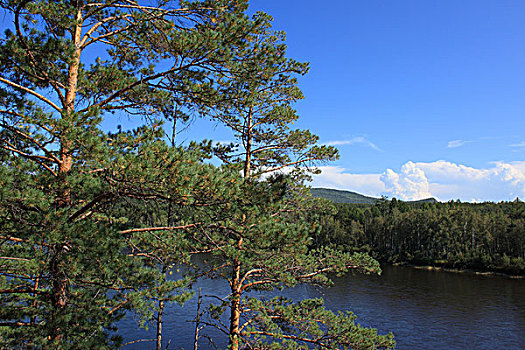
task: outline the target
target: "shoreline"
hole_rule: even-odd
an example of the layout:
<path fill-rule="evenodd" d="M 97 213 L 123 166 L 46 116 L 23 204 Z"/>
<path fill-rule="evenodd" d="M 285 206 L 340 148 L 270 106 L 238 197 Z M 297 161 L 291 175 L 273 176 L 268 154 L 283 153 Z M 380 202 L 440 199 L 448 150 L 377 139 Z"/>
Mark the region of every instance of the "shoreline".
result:
<path fill-rule="evenodd" d="M 388 264 L 395 266 L 402 266 L 409 267 L 421 270 L 433 271 L 448 272 L 455 273 L 468 274 L 480 276 L 497 276 L 506 277 L 512 279 L 525 279 L 525 275 L 518 275 L 501 272 L 493 271 L 483 271 L 471 269 L 466 269 L 446 267 L 441 266 L 423 265 L 419 265 L 411 263 L 403 262 L 382 262 Z"/>

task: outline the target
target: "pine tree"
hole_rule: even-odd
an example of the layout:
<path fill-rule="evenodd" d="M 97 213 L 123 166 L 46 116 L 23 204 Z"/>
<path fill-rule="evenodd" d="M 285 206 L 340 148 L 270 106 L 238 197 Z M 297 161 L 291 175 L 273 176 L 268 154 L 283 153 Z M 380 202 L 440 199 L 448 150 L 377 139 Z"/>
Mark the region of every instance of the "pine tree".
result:
<path fill-rule="evenodd" d="M 245 177 L 256 177 L 286 168 L 314 166 L 320 163 L 337 159 L 338 155 L 336 148 L 325 146 L 317 146 L 318 137 L 307 130 L 294 129 L 292 124 L 300 118 L 292 107 L 294 102 L 304 98 L 297 84 L 297 77 L 306 74 L 308 70 L 308 64 L 295 61 L 286 57 L 285 33 L 272 31 L 271 26 L 272 17 L 259 11 L 252 20 L 258 24 L 247 37 L 244 46 L 238 49 L 232 59 L 226 66 L 227 70 L 215 74 L 215 86 L 218 95 L 216 103 L 203 109 L 203 113 L 221 122 L 233 131 L 236 143 L 229 145 L 218 145 L 215 149 L 215 155 L 227 164 L 241 166 Z"/>
<path fill-rule="evenodd" d="M 103 348 L 118 345 L 119 337 L 111 336 L 115 323 L 127 309 L 141 308 L 156 290 L 169 294 L 183 285 L 165 281 L 163 276 L 132 254 L 125 254 L 141 232 L 155 232 L 151 230 L 135 231 L 129 213 L 117 217 L 114 210 L 126 200 L 181 200 L 166 189 L 182 186 L 167 186 L 174 163 L 195 170 L 198 157 L 181 155 L 166 163 L 158 151 L 168 152 L 158 139 L 163 135 L 156 120 L 172 118 L 174 97 L 187 101 L 207 98 L 207 72 L 211 69 L 218 71 L 229 58 L 229 50 L 240 42 L 251 24 L 243 13 L 246 8 L 245 1 L 218 1 L 182 2 L 180 7 L 173 7 L 166 1 L 142 4 L 136 1 L 49 1 L 3 0 L 0 5 L 12 22 L 0 43 L 0 136 L 2 187 L 0 202 L 1 228 L 0 295 L 2 307 L 0 329 L 2 343 L 15 347 Z M 121 133 L 116 137 L 101 131 L 100 122 L 113 114 L 148 120 L 152 128 L 141 127 L 130 133 Z"/>
<path fill-rule="evenodd" d="M 163 0 L 153 3 L 123 0 L 86 1 L 0 0 L 0 5 L 11 21 L 0 44 L 0 305 L 0 341 L 7 347 L 32 348 L 112 348 L 121 344 L 114 325 L 128 310 L 144 314 L 146 321 L 153 314 L 152 305 L 161 300 L 183 302 L 189 297 L 185 281 L 170 281 L 165 273 L 173 264 L 187 261 L 192 254 L 207 252 L 213 257 L 203 273 L 229 280 L 232 294 L 226 304 L 230 311 L 230 348 L 237 349 L 242 342 L 255 344 L 270 325 L 260 316 L 298 309 L 284 301 L 267 301 L 253 318 L 243 307 L 256 301 L 241 298 L 248 290 L 280 288 L 303 282 L 329 284 L 325 272 L 344 272 L 351 269 L 377 273 L 379 265 L 365 254 L 345 254 L 329 249 L 312 249 L 310 235 L 317 229 L 305 214 L 318 205 L 306 195 L 298 174 L 260 179 L 262 174 L 292 166 L 310 165 L 337 157 L 334 148 L 314 146 L 317 138 L 309 132 L 291 129 L 289 124 L 298 118 L 289 104 L 302 97 L 293 75 L 306 73 L 306 65 L 285 58 L 284 35 L 270 32 L 269 17 L 261 13 L 251 20 L 244 14 L 248 4 L 242 0 L 182 1 L 178 8 Z M 189 106 L 214 117 L 233 128 L 243 145 L 240 155 L 233 149 L 214 150 L 228 165 L 218 168 L 203 163 L 199 146 L 192 144 L 186 150 L 168 146 L 163 139 L 162 121 L 181 116 L 173 104 Z M 317 302 L 310 302 L 308 308 L 328 330 L 329 344 L 350 344 L 343 323 L 353 324 L 351 318 L 328 313 Z M 101 122 L 115 114 L 136 119 L 137 129 L 111 134 L 101 129 Z M 271 328 L 275 339 L 283 344 L 298 336 Z M 376 346 L 391 347 L 391 339 L 376 336 L 372 331 L 369 341 Z M 177 208 L 177 212 L 155 218 L 154 207 Z M 296 341 L 319 345 L 317 331 Z M 299 326 L 307 316 L 298 314 L 293 320 L 280 315 L 282 321 Z M 240 322 L 253 321 L 244 327 Z"/>
<path fill-rule="evenodd" d="M 227 203 L 222 212 L 216 213 L 213 224 L 195 237 L 202 250 L 208 251 L 207 262 L 202 268 L 201 274 L 211 278 L 220 278 L 228 281 L 231 293 L 221 302 L 210 308 L 210 316 L 220 330 L 229 336 L 229 349 L 238 349 L 244 346 L 261 347 L 260 335 L 272 337 L 272 341 L 282 345 L 289 343 L 317 345 L 321 348 L 327 348 L 320 339 L 324 339 L 335 347 L 345 343 L 347 339 L 359 338 L 359 334 L 369 334 L 365 348 L 390 348 L 394 345 L 391 337 L 376 335 L 372 330 L 366 330 L 355 324 L 351 315 L 337 316 L 326 311 L 319 302 L 312 302 L 310 309 L 304 309 L 305 313 L 295 313 L 302 305 L 294 306 L 288 301 L 277 301 L 247 298 L 248 291 L 281 289 L 301 283 L 309 283 L 319 285 L 331 285 L 327 273 L 341 274 L 351 270 L 367 273 L 376 273 L 380 271 L 378 263 L 366 254 L 343 253 L 333 249 L 312 247 L 313 225 L 308 220 L 309 198 L 288 198 L 292 193 L 286 191 L 286 178 L 277 176 L 266 181 L 252 182 L 242 178 L 228 186 Z M 310 334 L 302 333 L 295 325 L 301 324 L 315 319 L 320 330 L 330 325 L 330 332 L 319 335 L 317 331 Z M 277 314 L 269 318 L 264 315 L 274 309 L 281 302 L 287 305 L 286 317 Z M 221 324 L 221 319 L 226 312 L 230 325 Z M 283 328 L 279 330 L 274 329 L 279 323 Z M 316 318 L 316 314 L 322 314 L 324 318 Z M 289 323 L 292 327 L 286 327 L 283 323 Z M 347 333 L 351 324 L 352 333 Z"/>
<path fill-rule="evenodd" d="M 252 20 L 259 25 L 246 37 L 245 46 L 240 46 L 233 58 L 226 66 L 227 70 L 215 74 L 214 86 L 217 97 L 215 104 L 202 107 L 201 112 L 221 122 L 233 131 L 239 145 L 217 146 L 214 153 L 228 168 L 240 170 L 243 175 L 238 192 L 229 193 L 229 208 L 216 219 L 217 227 L 211 227 L 198 239 L 205 249 L 211 252 L 215 260 L 204 274 L 216 278 L 227 279 L 232 294 L 221 305 L 211 308 L 211 316 L 217 321 L 229 308 L 229 328 L 220 327 L 229 337 L 229 349 L 236 350 L 243 345 L 261 346 L 257 340 L 260 334 L 272 336 L 282 345 L 293 340 L 300 344 L 304 342 L 324 346 L 315 341 L 316 337 L 301 337 L 289 329 L 292 334 L 265 332 L 268 324 L 260 321 L 261 313 L 249 305 L 254 301 L 243 296 L 251 290 L 270 290 L 293 286 L 299 283 L 330 284 L 327 272 L 343 273 L 353 269 L 368 273 L 380 272 L 378 264 L 366 254 L 347 254 L 331 249 L 312 249 L 311 238 L 316 229 L 308 214 L 322 209 L 318 202 L 310 198 L 303 184 L 305 172 L 316 172 L 315 165 L 338 158 L 334 147 L 316 146 L 318 138 L 307 130 L 292 129 L 292 124 L 299 118 L 291 105 L 302 97 L 295 76 L 307 73 L 308 65 L 286 58 L 285 34 L 271 31 L 271 17 L 263 13 L 257 13 Z M 318 312 L 327 316 L 318 322 L 326 326 L 329 322 L 354 324 L 350 316 L 336 321 L 336 315 L 326 313 L 318 303 L 309 316 L 297 314 L 293 322 L 302 323 L 301 317 L 312 317 Z M 369 344 L 390 347 L 393 343 L 390 338 L 372 336 Z M 328 335 L 334 345 L 344 336 L 345 331 Z M 290 175 L 275 175 L 276 171 L 294 169 Z M 270 173 L 275 174 L 264 180 L 262 176 Z"/>

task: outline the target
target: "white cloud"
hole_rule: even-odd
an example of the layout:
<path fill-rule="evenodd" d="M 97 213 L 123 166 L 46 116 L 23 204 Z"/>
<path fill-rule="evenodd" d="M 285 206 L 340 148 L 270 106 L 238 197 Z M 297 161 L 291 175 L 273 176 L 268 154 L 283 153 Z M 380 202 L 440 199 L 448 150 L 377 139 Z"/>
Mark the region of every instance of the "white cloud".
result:
<path fill-rule="evenodd" d="M 513 144 L 508 145 L 511 147 L 520 148 L 525 147 L 525 141 L 522 141 L 522 142 L 514 144 Z"/>
<path fill-rule="evenodd" d="M 377 151 L 382 151 L 380 148 L 370 141 L 364 137 L 354 137 L 354 138 L 347 140 L 337 140 L 324 143 L 321 145 L 332 146 L 348 145 L 357 144 L 363 144 Z"/>
<path fill-rule="evenodd" d="M 442 160 L 434 162 L 414 162 L 410 161 L 404 164 L 399 171 L 388 169 L 381 174 L 353 174 L 340 167 L 321 167 L 323 173 L 314 178 L 313 186 L 333 188 L 354 191 L 367 195 L 374 196 L 386 195 L 406 200 L 414 200 L 431 197 L 444 201 L 452 199 L 460 199 L 464 201 L 491 201 L 512 200 L 517 197 L 525 199 L 525 161 L 507 162 L 495 162 L 485 168 L 475 168 Z"/>
<path fill-rule="evenodd" d="M 432 196 L 429 190 L 429 183 L 424 171 L 418 167 L 417 167 L 415 163 L 409 161 L 402 166 L 400 174 L 395 173 L 392 169 L 387 169 L 386 172 L 381 175 L 380 179 L 385 184 L 387 191 L 395 197 L 406 200 L 417 200 L 427 198 Z"/>
<path fill-rule="evenodd" d="M 380 174 L 354 174 L 348 173 L 343 167 L 325 166 L 318 167 L 323 172 L 319 175 L 314 176 L 312 184 L 313 187 L 319 187 L 330 188 L 353 191 L 366 195 L 379 197 L 381 193 L 385 191 L 386 189 L 384 185 L 380 180 Z"/>
<path fill-rule="evenodd" d="M 489 200 L 494 201 L 507 200 L 511 200 L 518 196 L 524 199 L 525 195 L 525 168 L 519 163 L 513 163 L 497 162 L 493 163 L 491 167 L 483 169 L 478 169 L 441 160 L 436 162 L 428 163 L 416 163 L 416 165 L 423 170 L 430 181 L 430 190 L 436 197 L 446 200 L 457 198 L 468 201 L 474 199 L 481 201 Z"/>
<path fill-rule="evenodd" d="M 523 173 L 525 173 L 525 161 L 515 161 L 510 163 L 512 166 L 518 169 Z"/>
<path fill-rule="evenodd" d="M 472 142 L 473 141 L 459 140 L 451 140 L 453 141 L 449 141 L 447 145 L 447 148 L 455 148 L 460 147 L 468 143 Z"/>

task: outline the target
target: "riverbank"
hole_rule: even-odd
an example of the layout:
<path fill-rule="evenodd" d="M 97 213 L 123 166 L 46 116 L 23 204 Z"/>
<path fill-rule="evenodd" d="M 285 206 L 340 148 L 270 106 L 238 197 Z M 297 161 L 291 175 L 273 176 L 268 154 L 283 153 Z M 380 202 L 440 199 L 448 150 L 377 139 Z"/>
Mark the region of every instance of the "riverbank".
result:
<path fill-rule="evenodd" d="M 513 279 L 525 279 L 525 273 L 521 274 L 516 274 L 502 271 L 486 270 L 480 270 L 464 268 L 459 268 L 444 266 L 427 265 L 423 264 L 417 264 L 405 262 L 381 262 L 397 266 L 402 266 L 409 267 L 421 270 L 447 272 L 457 273 L 462 274 L 468 274 L 484 276 L 498 276 L 505 277 Z"/>

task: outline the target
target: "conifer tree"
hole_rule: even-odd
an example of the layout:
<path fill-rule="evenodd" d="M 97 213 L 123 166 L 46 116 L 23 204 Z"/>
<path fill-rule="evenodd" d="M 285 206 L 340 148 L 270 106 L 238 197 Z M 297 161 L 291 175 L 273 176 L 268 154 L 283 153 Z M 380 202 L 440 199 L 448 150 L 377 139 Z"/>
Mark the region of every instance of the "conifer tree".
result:
<path fill-rule="evenodd" d="M 228 279 L 233 293 L 227 302 L 230 312 L 230 348 L 238 349 L 241 343 L 256 342 L 265 331 L 284 344 L 296 336 L 271 328 L 261 315 L 280 312 L 290 306 L 285 302 L 270 302 L 260 306 L 247 299 L 255 316 L 245 312 L 242 295 L 249 290 L 279 288 L 302 282 L 327 283 L 326 271 L 343 272 L 351 268 L 376 273 L 378 265 L 366 255 L 350 255 L 327 249 L 313 250 L 309 243 L 313 226 L 302 219 L 311 202 L 297 184 L 283 175 L 259 182 L 260 175 L 283 167 L 303 165 L 336 158 L 335 149 L 315 146 L 316 137 L 308 132 L 289 129 L 289 124 L 297 118 L 289 104 L 301 97 L 292 74 L 304 74 L 307 66 L 284 58 L 283 35 L 270 32 L 268 16 L 260 14 L 250 21 L 244 13 L 248 4 L 243 0 L 182 1 L 178 7 L 168 1 L 90 0 L 0 0 L 0 6 L 11 21 L 0 43 L 0 330 L 0 341 L 8 347 L 33 348 L 113 348 L 120 344 L 114 323 L 129 310 L 151 314 L 151 303 L 160 300 L 183 302 L 189 296 L 182 281 L 171 281 L 156 267 L 187 260 L 190 253 L 208 251 L 216 259 L 207 266 L 206 274 Z M 161 121 L 175 118 L 173 105 L 180 102 L 200 107 L 207 115 L 215 107 L 215 117 L 233 128 L 244 146 L 238 159 L 232 149 L 216 150 L 215 154 L 234 166 L 219 168 L 204 164 L 195 144 L 184 150 L 165 145 Z M 178 217 L 159 227 L 160 220 L 137 220 L 140 208 L 150 209 L 153 203 L 179 206 Z M 138 119 L 139 128 L 110 135 L 101 129 L 101 122 L 113 114 Z M 352 319 L 336 319 L 314 303 L 309 307 L 321 316 L 331 332 L 326 344 L 344 344 L 345 328 L 332 327 Z M 389 347 L 390 340 L 371 334 L 371 345 Z M 316 332 L 295 340 L 319 345 Z M 302 324 L 301 316 L 281 321 Z M 235 164 L 242 165 L 244 177 L 237 173 Z"/>
<path fill-rule="evenodd" d="M 173 95 L 186 100 L 207 98 L 207 72 L 220 70 L 229 57 L 230 48 L 240 43 L 251 24 L 243 13 L 247 4 L 241 0 L 183 2 L 177 7 L 163 0 L 156 3 L 122 0 L 90 1 L 86 0 L 56 1 L 1 0 L 0 5 L 6 18 L 11 20 L 0 43 L 0 136 L 2 187 L 0 202 L 1 228 L 0 239 L 1 259 L 0 263 L 1 341 L 9 347 L 102 348 L 118 345 L 118 337 L 109 338 L 115 323 L 126 309 L 141 307 L 156 287 L 166 294 L 179 288 L 180 284 L 167 282 L 133 254 L 123 254 L 139 233 L 153 230 L 135 231 L 128 215 L 114 216 L 114 206 L 125 198 L 137 200 L 174 199 L 167 189 L 181 186 L 166 186 L 174 166 L 196 164 L 200 160 L 193 156 L 161 157 L 158 124 L 114 137 L 101 131 L 100 122 L 112 114 L 149 120 L 172 117 Z"/>
<path fill-rule="evenodd" d="M 215 76 L 215 84 L 218 94 L 217 103 L 205 108 L 203 112 L 212 118 L 219 121 L 232 130 L 236 143 L 229 145 L 220 145 L 215 148 L 215 155 L 225 163 L 241 165 L 245 177 L 258 177 L 284 168 L 314 166 L 320 163 L 337 159 L 338 155 L 336 148 L 325 146 L 317 146 L 318 137 L 309 131 L 293 128 L 293 124 L 299 117 L 293 107 L 293 103 L 304 98 L 297 84 L 297 77 L 306 74 L 308 70 L 308 63 L 302 63 L 286 57 L 285 33 L 272 31 L 271 26 L 272 17 L 259 11 L 254 17 L 254 22 L 260 24 L 246 37 L 246 45 L 237 50 L 233 58 L 227 65 L 227 70 L 218 72 Z"/>
<path fill-rule="evenodd" d="M 211 308 L 211 315 L 217 322 L 229 308 L 229 326 L 218 326 L 229 338 L 229 349 L 236 350 L 244 346 L 263 346 L 258 340 L 260 335 L 272 336 L 280 346 L 293 343 L 292 347 L 307 344 L 326 348 L 352 343 L 343 339 L 356 337 L 363 330 L 354 324 L 350 316 L 337 319 L 337 315 L 327 313 L 318 302 L 312 302 L 311 313 L 293 315 L 289 318 L 273 316 L 262 321 L 265 307 L 272 308 L 272 302 L 260 303 L 245 297 L 246 292 L 254 290 L 270 290 L 293 286 L 299 283 L 330 284 L 327 273 L 343 273 L 353 269 L 368 273 L 380 273 L 378 263 L 365 254 L 345 254 L 332 249 L 312 249 L 311 238 L 316 229 L 309 220 L 308 212 L 321 209 L 320 203 L 310 198 L 303 184 L 305 172 L 316 172 L 315 165 L 338 158 L 334 147 L 316 146 L 318 138 L 307 130 L 293 129 L 292 124 L 299 118 L 291 105 L 303 96 L 297 85 L 297 76 L 307 73 L 308 65 L 286 58 L 285 33 L 271 31 L 271 17 L 263 13 L 257 13 L 252 20 L 259 25 L 247 36 L 245 46 L 239 48 L 226 66 L 227 70 L 215 73 L 216 104 L 202 107 L 201 112 L 221 122 L 232 130 L 238 144 L 220 145 L 214 148 L 214 153 L 228 167 L 242 171 L 243 178 L 238 192 L 230 194 L 229 209 L 216 219 L 218 227 L 210 228 L 199 238 L 203 248 L 211 251 L 216 261 L 202 274 L 228 280 L 231 294 L 221 305 Z M 317 314 L 324 314 L 325 318 L 320 318 L 317 326 L 322 335 L 296 333 L 298 325 Z M 371 333 L 367 348 L 393 347 L 392 339 Z M 267 331 L 271 322 L 288 322 L 287 333 Z M 353 325 L 353 334 L 347 334 L 349 329 L 334 327 L 326 334 L 320 330 L 331 323 L 340 325 L 346 323 Z M 263 180 L 263 175 L 285 169 L 296 168 L 290 175 L 274 175 Z"/>
<path fill-rule="evenodd" d="M 314 228 L 307 219 L 308 199 L 298 198 L 292 202 L 288 196 L 294 194 L 286 191 L 286 180 L 281 177 L 255 182 L 241 178 L 228 186 L 224 192 L 228 197 L 222 211 L 215 211 L 214 223 L 195 235 L 196 245 L 209 252 L 201 274 L 211 278 L 227 279 L 230 287 L 230 296 L 216 296 L 222 298 L 222 302 L 210 308 L 210 316 L 214 324 L 228 336 L 230 349 L 262 346 L 261 336 L 271 337 L 271 341 L 280 346 L 317 346 L 321 348 L 337 348 L 348 345 L 366 334 L 367 341 L 361 349 L 392 348 L 394 344 L 390 336 L 379 336 L 371 330 L 364 329 L 354 323 L 353 316 L 332 314 L 325 310 L 319 301 L 312 301 L 309 309 L 304 309 L 304 313 L 296 313 L 302 306 L 293 306 L 286 300 L 277 301 L 247 298 L 246 294 L 250 291 L 262 290 L 266 291 L 291 287 L 299 283 L 309 283 L 319 285 L 329 285 L 330 281 L 326 274 L 330 272 L 339 274 L 354 270 L 365 273 L 376 273 L 380 271 L 378 263 L 366 254 L 343 253 L 333 249 L 323 248 L 314 249 L 311 245 Z M 305 324 L 314 319 L 318 329 L 312 333 L 298 331 L 297 325 Z M 229 324 L 222 323 L 225 313 Z M 324 333 L 325 327 L 330 327 L 329 333 Z M 286 316 L 278 313 L 285 312 Z"/>

